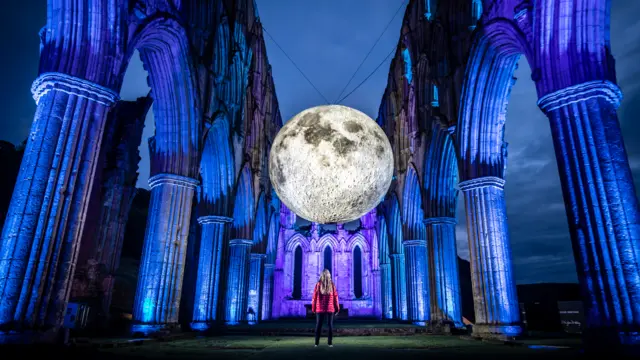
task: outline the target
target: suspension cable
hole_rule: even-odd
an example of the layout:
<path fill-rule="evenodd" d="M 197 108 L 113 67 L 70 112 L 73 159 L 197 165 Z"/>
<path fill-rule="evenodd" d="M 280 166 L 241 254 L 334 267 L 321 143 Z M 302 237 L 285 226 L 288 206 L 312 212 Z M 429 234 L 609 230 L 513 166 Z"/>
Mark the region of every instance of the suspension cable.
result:
<path fill-rule="evenodd" d="M 405 4 L 407 0 L 404 0 L 400 5 L 396 11 L 393 16 L 374 43 L 362 61 L 358 66 L 347 83 L 336 98 L 339 99 L 348 87 L 356 75 L 370 55 L 382 37 L 386 32 L 398 14 Z M 334 104 L 340 102 L 338 101 L 334 101 Z"/>
<path fill-rule="evenodd" d="M 339 104 L 347 98 L 352 94 L 370 78 L 387 60 L 390 56 L 396 52 L 397 46 L 398 45 L 394 45 L 393 49 L 391 51 L 375 69 L 359 84 L 350 92 L 338 101 L 336 104 Z"/>
<path fill-rule="evenodd" d="M 294 66 L 302 75 L 307 81 L 315 90 L 325 101 L 328 105 L 330 102 L 318 89 L 304 73 L 300 68 L 287 53 L 275 40 L 263 25 L 262 24 L 262 28 L 264 31 L 274 43 L 283 53 Z"/>

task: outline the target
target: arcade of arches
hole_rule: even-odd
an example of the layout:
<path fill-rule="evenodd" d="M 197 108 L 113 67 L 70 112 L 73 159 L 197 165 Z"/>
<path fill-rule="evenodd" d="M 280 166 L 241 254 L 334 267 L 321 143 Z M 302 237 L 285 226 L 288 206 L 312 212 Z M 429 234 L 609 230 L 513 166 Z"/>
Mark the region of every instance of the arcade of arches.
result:
<path fill-rule="evenodd" d="M 266 167 L 271 141 L 282 125 L 258 12 L 253 0 L 170 1 L 166 0 L 104 0 L 72 1 L 50 0 L 48 22 L 41 32 L 41 67 L 32 89 L 37 109 L 0 243 L 0 342 L 46 341 L 58 334 L 70 297 L 93 299 L 92 307 L 104 315 L 108 312 L 126 222 L 135 184 L 142 120 L 151 106 L 155 117 L 155 136 L 148 141 L 151 155 L 151 201 L 133 311 L 133 332 L 149 333 L 177 326 L 179 313 L 187 313 L 193 330 L 204 330 L 219 324 L 304 316 L 313 284 L 324 267 L 331 269 L 349 316 L 398 319 L 436 327 L 445 324 L 460 326 L 461 314 L 455 235 L 455 212 L 458 192 L 466 208 L 475 312 L 474 333 L 480 336 L 515 336 L 521 331 L 512 267 L 504 198 L 506 147 L 503 139 L 506 107 L 518 58 L 524 55 L 531 66 L 542 112 L 549 116 L 587 319 L 586 336 L 595 343 L 637 345 L 640 328 L 640 214 L 616 113 L 621 97 L 609 44 L 609 0 L 411 0 L 407 8 L 377 120 L 388 136 L 395 153 L 395 178 L 384 201 L 361 219 L 355 229 L 295 226 L 296 216 L 281 204 L 271 188 Z M 137 49 L 149 74 L 150 95 L 135 102 L 119 101 L 118 94 L 130 57 Z"/>

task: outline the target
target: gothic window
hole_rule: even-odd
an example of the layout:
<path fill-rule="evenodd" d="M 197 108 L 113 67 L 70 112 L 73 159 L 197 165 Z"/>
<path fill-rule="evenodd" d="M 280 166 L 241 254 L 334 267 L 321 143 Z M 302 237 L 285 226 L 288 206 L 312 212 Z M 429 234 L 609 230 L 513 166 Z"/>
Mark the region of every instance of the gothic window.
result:
<path fill-rule="evenodd" d="M 324 255 L 324 269 L 328 269 L 332 274 L 333 276 L 332 267 L 332 251 L 330 246 L 326 246 L 324 250 L 323 257 Z"/>
<path fill-rule="evenodd" d="M 424 0 L 425 4 L 425 13 L 424 15 L 427 20 L 430 21 L 433 19 L 434 13 L 434 6 L 435 0 Z"/>
<path fill-rule="evenodd" d="M 408 85 L 409 84 L 411 84 L 412 78 L 412 66 L 410 53 L 408 48 L 405 48 L 402 52 L 405 67 L 404 72 L 404 76 L 406 77 Z"/>
<path fill-rule="evenodd" d="M 438 88 L 434 83 L 433 88 L 433 92 L 432 101 L 431 103 L 432 107 L 439 107 L 439 99 Z"/>
<path fill-rule="evenodd" d="M 482 4 L 480 0 L 472 0 L 471 15 L 471 26 L 469 26 L 470 31 L 471 30 L 475 29 L 483 11 L 482 6 Z"/>
<path fill-rule="evenodd" d="M 362 283 L 362 255 L 360 247 L 356 246 L 353 251 L 353 287 L 354 295 L 356 299 L 362 298 L 363 294 Z"/>
<path fill-rule="evenodd" d="M 297 300 L 301 299 L 302 291 L 302 256 L 303 254 L 301 246 L 297 246 L 294 253 L 294 280 L 293 287 L 292 298 Z"/>

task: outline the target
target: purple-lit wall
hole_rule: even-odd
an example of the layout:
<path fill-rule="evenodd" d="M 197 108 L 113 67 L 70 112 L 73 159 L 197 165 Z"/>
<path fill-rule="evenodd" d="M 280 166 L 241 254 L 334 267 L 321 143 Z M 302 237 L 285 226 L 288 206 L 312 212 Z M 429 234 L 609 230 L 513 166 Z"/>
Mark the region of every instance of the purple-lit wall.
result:
<path fill-rule="evenodd" d="M 336 285 L 341 309 L 347 309 L 349 317 L 369 317 L 380 318 L 381 314 L 379 297 L 378 293 L 380 280 L 378 269 L 379 263 L 377 252 L 377 241 L 374 229 L 361 228 L 357 231 L 348 231 L 339 225 L 337 231 L 320 235 L 315 223 L 309 237 L 295 231 L 281 232 L 281 241 L 285 244 L 282 259 L 276 259 L 283 264 L 283 275 L 275 285 L 275 291 L 279 300 L 273 304 L 279 317 L 306 317 L 306 306 L 311 304 L 314 287 L 324 269 L 324 252 L 327 246 L 331 249 L 332 253 L 331 261 L 332 277 Z M 295 259 L 295 251 L 297 247 L 301 247 L 303 252 L 302 260 L 301 299 L 293 299 Z M 362 294 L 361 298 L 356 298 L 354 273 L 355 269 L 353 253 L 356 247 L 360 248 L 361 254 Z"/>

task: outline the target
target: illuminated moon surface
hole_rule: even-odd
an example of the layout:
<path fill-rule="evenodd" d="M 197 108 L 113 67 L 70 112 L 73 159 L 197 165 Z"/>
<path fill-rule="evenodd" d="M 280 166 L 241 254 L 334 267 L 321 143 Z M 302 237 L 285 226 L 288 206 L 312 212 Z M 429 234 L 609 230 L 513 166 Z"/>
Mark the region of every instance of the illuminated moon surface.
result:
<path fill-rule="evenodd" d="M 323 224 L 332 223 L 345 223 L 359 218 L 378 205 L 388 190 L 393 177 L 393 155 L 390 143 L 385 134 L 376 122 L 360 111 L 340 105 L 328 105 L 307 109 L 298 114 L 285 124 L 275 138 L 270 152 L 269 165 L 269 175 L 276 192 L 283 203 L 297 215 L 307 220 Z"/>

